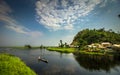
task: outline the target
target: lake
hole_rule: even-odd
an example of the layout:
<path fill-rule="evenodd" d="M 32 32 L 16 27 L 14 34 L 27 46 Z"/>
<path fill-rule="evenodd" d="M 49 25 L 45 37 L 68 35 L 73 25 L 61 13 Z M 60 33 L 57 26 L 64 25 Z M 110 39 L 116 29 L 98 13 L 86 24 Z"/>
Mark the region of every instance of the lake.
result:
<path fill-rule="evenodd" d="M 100 75 L 120 75 L 120 56 L 106 56 L 90 55 L 82 55 L 84 54 L 77 55 L 77 56 L 71 53 L 67 54 L 65 53 L 61 53 L 53 51 L 49 51 L 45 49 L 36 49 L 26 50 L 28 49 L 24 50 L 17 49 L 5 48 L 0 48 L 0 52 L 2 53 L 3 52 L 9 53 L 15 55 L 19 57 L 32 69 L 39 75 L 97 75 L 95 74 Z M 42 56 L 40 57 L 43 58 L 49 61 L 48 62 L 48 63 L 43 62 L 38 60 L 38 56 Z"/>

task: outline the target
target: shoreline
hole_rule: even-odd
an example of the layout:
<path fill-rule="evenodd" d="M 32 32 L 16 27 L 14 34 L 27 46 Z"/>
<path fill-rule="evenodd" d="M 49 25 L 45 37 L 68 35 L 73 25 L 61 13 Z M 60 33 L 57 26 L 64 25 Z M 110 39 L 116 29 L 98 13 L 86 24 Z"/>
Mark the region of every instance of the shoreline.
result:
<path fill-rule="evenodd" d="M 34 71 L 23 62 L 19 57 L 6 53 L 0 53 L 0 66 L 1 64 L 0 69 L 0 75 L 37 75 Z"/>

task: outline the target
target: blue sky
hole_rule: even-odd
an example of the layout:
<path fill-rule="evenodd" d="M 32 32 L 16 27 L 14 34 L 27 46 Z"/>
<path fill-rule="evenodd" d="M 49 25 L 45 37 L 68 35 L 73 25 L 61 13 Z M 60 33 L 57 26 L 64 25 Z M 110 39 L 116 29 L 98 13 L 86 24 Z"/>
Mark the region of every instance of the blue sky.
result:
<path fill-rule="evenodd" d="M 67 42 L 69 44 L 71 43 L 74 37 L 77 33 L 79 31 L 87 28 L 92 29 L 96 28 L 97 29 L 103 28 L 107 29 L 111 29 L 115 31 L 116 32 L 120 31 L 120 19 L 118 16 L 120 13 L 120 0 L 0 0 L 0 46 L 24 46 L 25 44 L 29 44 L 33 46 L 39 46 L 42 44 L 47 46 L 51 46 L 58 45 L 59 41 L 59 40 L 63 40 L 63 42 Z"/>

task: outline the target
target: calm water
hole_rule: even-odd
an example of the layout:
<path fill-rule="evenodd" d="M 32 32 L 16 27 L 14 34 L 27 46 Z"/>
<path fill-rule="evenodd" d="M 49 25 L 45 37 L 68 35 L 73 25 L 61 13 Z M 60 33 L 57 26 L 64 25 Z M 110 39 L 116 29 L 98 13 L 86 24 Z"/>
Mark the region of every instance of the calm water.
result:
<path fill-rule="evenodd" d="M 100 75 L 120 75 L 120 56 L 110 56 L 112 57 L 104 56 L 82 55 L 76 56 L 71 53 L 69 54 L 62 53 L 50 51 L 48 51 L 44 49 L 40 50 L 41 49 L 28 50 L 24 50 L 8 49 L 0 48 L 0 52 L 6 52 L 12 54 L 13 54 L 19 57 L 30 67 L 39 75 L 97 75 L 95 74 Z M 48 60 L 48 63 L 42 62 L 43 61 L 38 61 L 38 56 L 42 56 L 41 57 Z"/>

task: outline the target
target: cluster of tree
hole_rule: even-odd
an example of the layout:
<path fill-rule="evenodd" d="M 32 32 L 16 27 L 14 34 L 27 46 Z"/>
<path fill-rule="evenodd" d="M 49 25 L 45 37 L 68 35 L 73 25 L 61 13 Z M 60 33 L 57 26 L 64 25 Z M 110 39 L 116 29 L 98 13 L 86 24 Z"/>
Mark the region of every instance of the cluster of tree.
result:
<path fill-rule="evenodd" d="M 32 48 L 31 45 L 25 45 L 26 48 L 31 49 Z"/>
<path fill-rule="evenodd" d="M 69 46 L 65 41 L 65 44 L 63 44 L 62 40 L 60 40 L 59 47 L 64 48 L 62 47 L 69 48 Z"/>
<path fill-rule="evenodd" d="M 118 44 L 119 43 L 120 45 L 120 33 L 118 32 L 119 33 L 115 33 L 112 29 L 106 30 L 103 28 L 101 29 L 97 29 L 99 30 L 93 29 L 94 30 L 86 29 L 81 31 L 77 33 L 77 34 L 74 38 L 72 43 L 71 44 L 71 45 L 78 46 L 80 47 L 78 48 L 84 47 L 82 46 L 88 45 L 94 43 L 109 42 L 114 44 Z"/>

